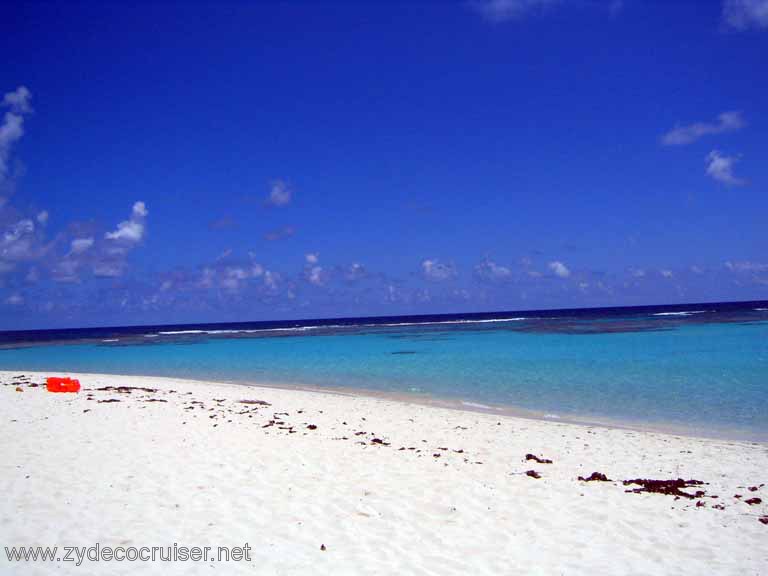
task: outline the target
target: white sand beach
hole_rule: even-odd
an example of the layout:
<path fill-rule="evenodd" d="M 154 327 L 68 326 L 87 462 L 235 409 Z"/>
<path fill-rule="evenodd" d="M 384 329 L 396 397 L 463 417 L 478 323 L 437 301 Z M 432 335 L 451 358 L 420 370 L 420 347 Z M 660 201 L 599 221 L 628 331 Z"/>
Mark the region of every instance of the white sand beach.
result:
<path fill-rule="evenodd" d="M 149 547 L 154 546 L 251 546 L 251 561 L 167 562 L 11 562 L 0 553 L 0 572 L 7 574 L 182 574 L 197 573 L 306 575 L 644 574 L 768 574 L 768 525 L 760 521 L 768 512 L 768 445 L 705 439 L 517 418 L 349 395 L 132 376 L 78 375 L 84 388 L 77 394 L 47 393 L 42 373 L 0 372 L 0 489 L 0 540 L 3 546 Z M 704 484 L 681 489 L 687 494 L 706 493 L 700 498 L 626 491 L 641 487 L 622 483 L 623 479 L 700 479 Z M 594 472 L 604 473 L 611 482 L 579 482 Z M 524 459 L 528 453 L 553 462 L 546 464 Z M 120 386 L 152 389 L 101 390 Z"/>

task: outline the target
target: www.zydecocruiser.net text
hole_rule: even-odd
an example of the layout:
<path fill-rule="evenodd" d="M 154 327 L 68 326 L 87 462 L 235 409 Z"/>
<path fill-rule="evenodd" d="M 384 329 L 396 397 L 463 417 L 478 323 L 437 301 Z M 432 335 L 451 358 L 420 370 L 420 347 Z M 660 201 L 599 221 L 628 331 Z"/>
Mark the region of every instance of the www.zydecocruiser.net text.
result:
<path fill-rule="evenodd" d="M 181 546 L 176 543 L 168 546 L 115 546 L 103 546 L 98 543 L 92 546 L 71 546 L 53 547 L 31 546 L 5 547 L 6 559 L 10 562 L 70 562 L 78 566 L 86 562 L 230 562 L 251 561 L 251 548 L 247 542 L 242 546 L 224 547 L 200 546 Z"/>

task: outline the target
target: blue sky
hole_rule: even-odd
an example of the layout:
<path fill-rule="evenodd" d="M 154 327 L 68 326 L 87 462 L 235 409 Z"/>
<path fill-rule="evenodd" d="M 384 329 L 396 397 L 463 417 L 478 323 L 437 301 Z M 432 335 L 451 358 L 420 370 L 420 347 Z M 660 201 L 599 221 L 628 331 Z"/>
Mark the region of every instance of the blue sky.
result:
<path fill-rule="evenodd" d="M 488 2 L 362 3 L 4 4 L 0 21 L 2 120 L 0 124 L 0 329 L 140 323 L 221 321 L 623 305 L 768 298 L 768 73 L 768 0 L 664 2 L 576 0 L 495 0 Z"/>

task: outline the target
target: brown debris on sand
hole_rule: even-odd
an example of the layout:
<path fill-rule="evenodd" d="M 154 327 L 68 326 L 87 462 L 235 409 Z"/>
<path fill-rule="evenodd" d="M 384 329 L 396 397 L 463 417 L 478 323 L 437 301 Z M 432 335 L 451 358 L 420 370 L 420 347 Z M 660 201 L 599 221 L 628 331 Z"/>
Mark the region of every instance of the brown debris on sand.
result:
<path fill-rule="evenodd" d="M 685 480 L 679 477 L 678 479 L 664 480 L 640 479 L 624 480 L 623 485 L 627 486 L 632 484 L 636 484 L 642 487 L 625 491 L 629 493 L 641 493 L 645 492 L 669 495 L 691 499 L 700 498 L 704 497 L 706 491 L 698 490 L 693 495 L 680 489 L 696 486 L 700 486 L 705 483 L 698 480 Z"/>
<path fill-rule="evenodd" d="M 254 405 L 271 406 L 271 404 L 265 401 L 261 400 L 242 399 L 238 401 L 239 403 L 246 404 Z"/>
<path fill-rule="evenodd" d="M 540 458 L 531 453 L 525 455 L 525 460 L 527 461 L 532 460 L 540 464 L 551 464 L 554 462 L 550 459 L 548 459 Z"/>
<path fill-rule="evenodd" d="M 529 470 L 525 472 L 526 475 L 535 479 L 539 479 L 542 477 L 541 476 L 537 471 L 533 470 Z"/>
<path fill-rule="evenodd" d="M 762 502 L 761 498 L 754 497 L 756 498 L 751 498 L 743 501 L 749 505 L 757 505 L 761 503 L 763 503 Z"/>
<path fill-rule="evenodd" d="M 579 481 L 590 482 L 598 481 L 603 482 L 612 482 L 605 474 L 598 472 L 593 472 L 589 477 L 585 477 L 579 476 L 578 479 Z"/>
<path fill-rule="evenodd" d="M 111 391 L 121 393 L 129 394 L 135 391 L 140 391 L 150 393 L 154 393 L 158 391 L 157 389 L 153 388 L 142 387 L 126 386 L 106 386 L 94 389 L 97 391 Z"/>

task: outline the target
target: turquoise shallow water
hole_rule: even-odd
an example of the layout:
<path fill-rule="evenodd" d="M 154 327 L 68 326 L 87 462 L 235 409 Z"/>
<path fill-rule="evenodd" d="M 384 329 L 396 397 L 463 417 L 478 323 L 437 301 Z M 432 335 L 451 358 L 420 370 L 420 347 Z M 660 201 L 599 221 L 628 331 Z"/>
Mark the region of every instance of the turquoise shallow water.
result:
<path fill-rule="evenodd" d="M 95 372 L 160 375 L 243 382 L 277 382 L 339 388 L 363 389 L 402 394 L 415 393 L 475 403 L 512 406 L 556 415 L 562 418 L 601 419 L 660 427 L 671 426 L 700 433 L 768 441 L 768 322 L 663 322 L 666 318 L 646 318 L 641 329 L 624 329 L 623 319 L 589 319 L 589 327 L 524 321 L 360 327 L 337 329 L 242 333 L 152 333 L 94 342 L 64 343 L 0 349 L 0 369 Z"/>

